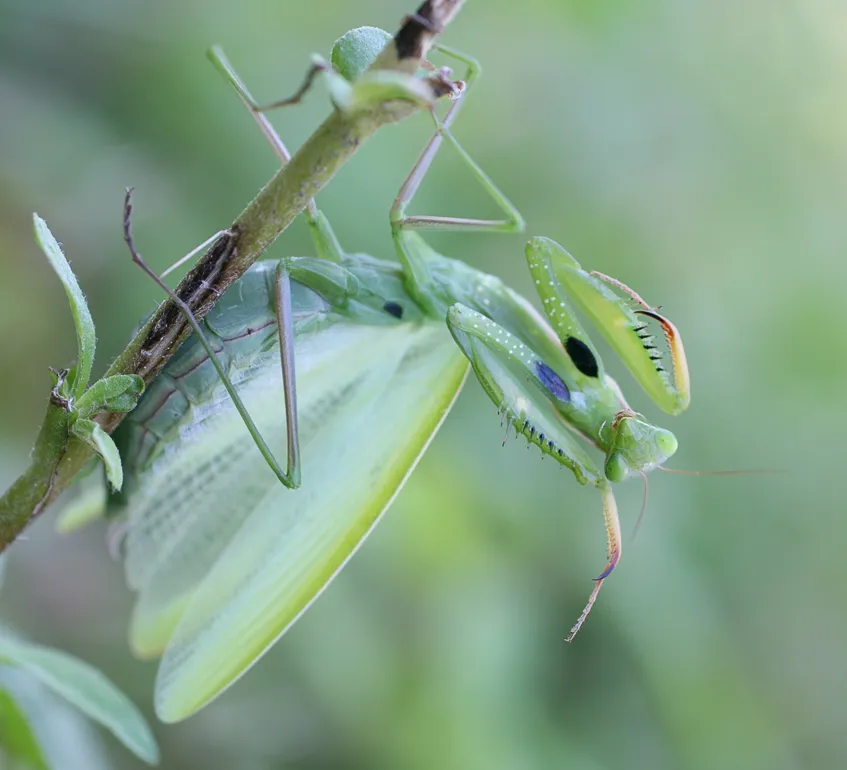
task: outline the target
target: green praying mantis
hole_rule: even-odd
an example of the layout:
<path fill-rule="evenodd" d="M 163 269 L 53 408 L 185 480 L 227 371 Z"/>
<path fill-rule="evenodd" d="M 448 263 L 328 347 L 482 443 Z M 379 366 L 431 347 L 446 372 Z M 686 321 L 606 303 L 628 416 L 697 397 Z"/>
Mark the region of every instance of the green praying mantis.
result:
<path fill-rule="evenodd" d="M 689 380 L 681 339 L 675 326 L 631 289 L 607 276 L 586 271 L 560 246 L 548 238 L 533 237 L 526 246 L 527 262 L 546 316 L 496 278 L 433 251 L 418 231 L 430 229 L 520 231 L 524 222 L 510 202 L 454 138 L 450 129 L 480 68 L 473 59 L 443 46 L 436 47 L 468 68 L 464 81 L 454 82 L 441 70 L 446 92 L 455 98 L 397 196 L 389 215 L 398 263 L 343 251 L 326 218 L 311 200 L 305 211 L 318 256 L 257 262 L 222 298 L 199 324 L 182 305 L 195 331 L 151 385 L 114 435 L 121 454 L 126 483 L 108 505 L 117 520 L 128 583 L 139 593 L 130 628 L 131 645 L 142 658 L 163 655 L 156 682 L 156 712 L 163 721 L 179 721 L 196 711 L 233 683 L 301 616 L 358 548 L 394 498 L 451 407 L 470 369 L 514 430 L 600 492 L 609 556 L 567 641 L 578 632 L 621 554 L 621 534 L 612 484 L 654 469 L 677 451 L 676 437 L 632 411 L 573 311 L 576 305 L 597 327 L 650 397 L 665 411 L 676 415 L 689 405 Z M 421 99 L 411 80 L 372 73 L 388 33 L 361 27 L 336 42 L 331 65 L 316 59 L 302 90 L 285 104 L 297 101 L 321 72 L 326 78 L 335 109 L 352 110 L 371 92 Z M 501 221 L 408 215 L 407 208 L 442 143 L 451 144 L 505 215 Z M 289 157 L 285 146 L 221 52 L 212 57 L 256 119 L 283 164 Z M 135 261 L 149 271 L 132 243 L 129 192 L 125 212 L 125 236 Z M 649 323 L 659 326 L 671 352 L 668 370 Z M 605 454 L 601 467 L 589 456 L 589 443 Z M 288 456 L 285 470 L 274 458 L 284 450 Z"/>

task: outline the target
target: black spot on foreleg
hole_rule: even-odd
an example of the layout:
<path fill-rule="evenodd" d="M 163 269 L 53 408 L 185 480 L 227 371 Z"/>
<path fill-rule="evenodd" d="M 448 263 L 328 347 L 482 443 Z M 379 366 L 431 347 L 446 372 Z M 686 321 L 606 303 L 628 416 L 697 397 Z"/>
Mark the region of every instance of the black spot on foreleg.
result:
<path fill-rule="evenodd" d="M 588 346 L 581 340 L 575 337 L 568 337 L 565 343 L 565 349 L 577 369 L 583 374 L 590 377 L 599 377 L 599 365 L 594 355 Z"/>

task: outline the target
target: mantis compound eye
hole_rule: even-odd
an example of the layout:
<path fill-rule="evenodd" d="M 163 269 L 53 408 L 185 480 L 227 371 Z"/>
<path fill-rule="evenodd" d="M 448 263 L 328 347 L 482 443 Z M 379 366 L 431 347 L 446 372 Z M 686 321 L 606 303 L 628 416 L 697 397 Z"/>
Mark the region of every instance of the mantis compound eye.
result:
<path fill-rule="evenodd" d="M 674 434 L 669 431 L 661 429 L 657 429 L 654 439 L 657 453 L 661 455 L 663 459 L 659 460 L 658 464 L 662 463 L 676 452 L 678 448 L 678 442 Z"/>

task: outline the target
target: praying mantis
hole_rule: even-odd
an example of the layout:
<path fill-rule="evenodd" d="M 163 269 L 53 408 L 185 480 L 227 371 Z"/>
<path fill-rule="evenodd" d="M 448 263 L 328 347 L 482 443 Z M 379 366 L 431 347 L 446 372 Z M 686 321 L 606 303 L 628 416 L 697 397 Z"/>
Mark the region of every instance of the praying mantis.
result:
<path fill-rule="evenodd" d="M 436 47 L 468 68 L 464 82 L 444 85 L 456 98 L 401 189 L 389 215 L 398 262 L 345 252 L 313 200 L 305 211 L 318 257 L 294 257 L 255 264 L 221 299 L 201 323 L 187 315 L 196 331 L 165 367 L 115 433 L 127 482 L 108 504 L 116 519 L 128 582 L 139 593 L 130 628 L 131 645 L 142 658 L 162 655 L 154 696 L 158 717 L 171 723 L 191 715 L 233 683 L 301 616 L 358 548 L 394 498 L 449 411 L 470 369 L 510 426 L 600 494 L 609 556 L 567 641 L 578 632 L 621 554 L 621 534 L 612 484 L 654 469 L 677 451 L 676 437 L 632 411 L 573 311 L 576 305 L 596 326 L 650 397 L 666 412 L 677 415 L 690 403 L 689 380 L 680 334 L 672 323 L 622 282 L 583 269 L 560 245 L 546 238 L 532 238 L 526 246 L 527 263 L 546 317 L 496 278 L 433 251 L 419 232 L 430 229 L 521 231 L 522 216 L 456 140 L 450 129 L 480 68 L 473 59 L 443 46 Z M 442 143 L 450 144 L 505 215 L 501 221 L 410 215 L 406 211 Z M 369 77 L 387 33 L 361 27 L 337 42 L 330 65 L 317 58 L 297 101 L 318 74 L 324 74 L 335 109 L 354 109 L 367 89 L 423 99 L 405 79 Z M 290 156 L 259 107 L 220 50 L 211 55 L 252 113 L 283 164 Z M 125 213 L 125 236 L 135 261 L 147 269 L 131 238 L 129 193 Z M 669 370 L 648 324 L 659 326 L 671 353 Z M 601 467 L 590 457 L 588 444 L 605 454 Z M 288 456 L 285 470 L 274 459 L 283 448 Z"/>

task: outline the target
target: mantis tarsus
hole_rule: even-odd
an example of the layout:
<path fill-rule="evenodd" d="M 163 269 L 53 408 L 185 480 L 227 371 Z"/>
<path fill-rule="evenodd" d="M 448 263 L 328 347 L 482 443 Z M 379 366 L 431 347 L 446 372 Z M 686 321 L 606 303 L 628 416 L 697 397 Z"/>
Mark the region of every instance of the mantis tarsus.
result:
<path fill-rule="evenodd" d="M 676 438 L 631 410 L 572 311 L 571 301 L 592 319 L 648 394 L 667 412 L 678 413 L 689 404 L 688 376 L 676 327 L 621 282 L 584 270 L 561 246 L 546 238 L 532 238 L 526 246 L 527 261 L 548 321 L 498 279 L 435 252 L 416 231 L 426 229 L 522 230 L 522 217 L 449 132 L 465 97 L 459 96 L 437 128 L 391 208 L 391 223 L 399 264 L 343 252 L 323 213 L 311 201 L 306 214 L 319 256 L 258 263 L 224 295 L 193 336 L 172 359 L 116 433 L 128 482 L 112 510 L 122 514 L 127 577 L 139 594 L 131 630 L 132 645 L 141 656 L 164 654 L 157 681 L 156 708 L 161 719 L 176 722 L 197 710 L 237 679 L 309 606 L 365 538 L 402 485 L 451 406 L 466 376 L 468 360 L 485 391 L 516 431 L 601 493 L 609 556 L 567 641 L 577 633 L 620 555 L 620 528 L 611 483 L 653 469 L 676 451 Z M 406 210 L 442 142 L 451 144 L 506 215 L 498 221 L 406 215 Z M 358 87 L 374 70 L 345 58 L 344 51 L 373 51 L 373 27 L 350 32 L 335 47 L 332 67 L 319 60 L 310 74 L 325 73 L 336 109 L 357 109 Z M 249 108 L 284 164 L 289 153 L 221 53 L 212 56 Z M 366 82 L 381 93 L 419 99 L 415 86 L 394 77 Z M 666 371 L 647 320 L 658 322 L 669 344 L 673 366 Z M 247 409 L 258 421 L 252 432 L 267 437 L 261 455 L 241 423 Z M 440 51 L 466 64 L 468 85 L 480 71 L 474 60 L 442 46 Z M 589 455 L 586 441 L 606 454 L 602 470 Z M 441 72 L 447 94 L 466 90 Z M 272 457 L 284 446 L 288 449 L 286 471 Z M 279 387 L 285 392 L 285 421 L 280 420 Z M 126 240 L 139 264 L 129 229 L 127 200 Z M 352 83 L 341 75 L 347 62 L 356 79 Z M 233 393 L 239 393 L 245 408 L 233 408 Z"/>

